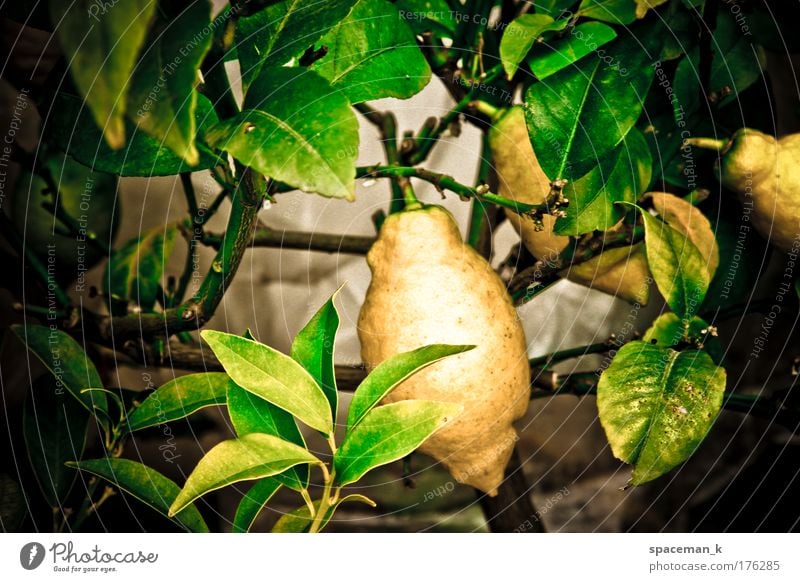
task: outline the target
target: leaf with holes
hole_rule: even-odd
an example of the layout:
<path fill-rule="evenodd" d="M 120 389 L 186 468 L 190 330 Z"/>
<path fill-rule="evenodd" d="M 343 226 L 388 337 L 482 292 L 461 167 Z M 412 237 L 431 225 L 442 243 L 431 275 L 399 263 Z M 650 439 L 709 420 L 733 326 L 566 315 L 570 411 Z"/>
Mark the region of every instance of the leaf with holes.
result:
<path fill-rule="evenodd" d="M 358 0 L 317 0 L 313 2 L 306 2 L 302 0 L 285 0 L 271 4 L 250 16 L 239 18 L 236 27 L 235 42 L 240 64 L 243 85 L 246 90 L 265 68 L 282 66 L 291 59 L 301 55 L 349 13 Z"/>
<path fill-rule="evenodd" d="M 252 167 L 263 174 L 307 192 L 316 192 L 327 197 L 354 199 L 355 179 L 355 162 L 359 145 L 358 122 L 346 97 L 315 72 L 298 69 L 279 68 L 265 70 L 251 87 L 244 104 L 245 110 L 236 116 L 219 124 L 208 131 L 206 137 L 210 144 L 228 152 L 245 165 Z"/>
<path fill-rule="evenodd" d="M 404 99 L 415 95 L 427 85 L 431 77 L 431 70 L 420 49 L 413 33 L 394 5 L 386 0 L 359 0 L 349 15 L 320 40 L 321 45 L 328 47 L 328 54 L 314 64 L 313 69 L 328 80 L 334 88 L 339 89 L 353 103 L 388 97 Z"/>
<path fill-rule="evenodd" d="M 608 368 L 603 373 L 598 384 L 597 401 L 600 419 L 615 457 L 634 466 L 631 483 L 637 485 L 656 479 L 681 463 L 694 453 L 711 428 L 722 405 L 726 379 L 724 368 L 717 367 L 707 353 L 694 350 L 680 352 L 639 341 L 632 341 L 621 348 Z"/>

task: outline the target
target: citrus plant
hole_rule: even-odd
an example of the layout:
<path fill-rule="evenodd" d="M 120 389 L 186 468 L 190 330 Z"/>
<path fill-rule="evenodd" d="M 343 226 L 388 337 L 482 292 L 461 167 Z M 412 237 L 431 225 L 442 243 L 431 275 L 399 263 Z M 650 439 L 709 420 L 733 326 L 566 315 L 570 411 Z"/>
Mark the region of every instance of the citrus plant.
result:
<path fill-rule="evenodd" d="M 536 514 L 514 452 L 519 437 L 511 424 L 526 412 L 530 398 L 595 395 L 599 420 L 614 457 L 631 466 L 630 486 L 651 483 L 687 461 L 709 436 L 722 409 L 766 417 L 794 430 L 800 409 L 789 397 L 740 393 L 727 375 L 733 363 L 719 336 L 719 324 L 750 313 L 797 313 L 795 262 L 800 244 L 796 134 L 777 136 L 768 101 L 791 126 L 796 113 L 769 92 L 779 75 L 763 72 L 782 30 L 766 2 L 689 0 L 319 0 L 62 1 L 4 6 L 4 16 L 26 34 L 50 39 L 38 58 L 12 53 L 10 77 L 42 118 L 35 151 L 16 143 L 4 153 L 23 168 L 15 180 L 11 210 L 0 213 L 11 276 L 6 284 L 25 320 L 12 332 L 49 372 L 30 385 L 20 431 L 55 530 L 80 529 L 116 489 L 126 491 L 189 531 L 209 530 L 195 502 L 209 492 L 244 481 L 253 482 L 232 519 L 234 531 L 247 531 L 279 489 L 297 493 L 297 509 L 281 517 L 274 531 L 321 531 L 344 502 L 375 503 L 346 489 L 372 470 L 421 449 L 443 463 L 456 480 L 479 489 L 491 528 L 513 531 Z M 337 367 L 333 346 L 339 319 L 332 297 L 297 335 L 288 356 L 245 334 L 206 329 L 249 248 L 258 246 L 366 255 L 373 278 L 357 323 L 364 367 Z M 661 315 L 639 331 L 531 358 L 518 310 L 536 314 L 544 293 L 565 279 L 627 301 L 635 308 L 664 300 Z M 136 431 L 182 419 L 210 405 L 225 408 L 236 436 L 212 447 L 181 485 L 130 457 L 125 445 Z M 374 218 L 375 238 L 275 230 L 259 222 L 259 212 L 295 190 L 330 199 L 345 212 L 365 181 L 387 180 L 390 195 Z M 136 209 L 118 205 L 118 188 L 123 179 L 173 176 L 185 194 L 185 216 L 117 242 L 118 224 L 137 222 Z M 466 123 L 480 131 L 480 160 L 469 185 L 437 169 L 432 153 L 459 139 Z M 143 397 L 115 385 L 107 366 L 121 356 L 141 366 L 168 366 L 186 372 Z M 453 98 L 449 110 L 403 132 L 391 107 L 431 86 Z M 470 206 L 469 226 L 463 235 L 450 213 L 417 197 L 421 182 Z M 520 239 L 497 269 L 492 267 L 496 228 L 507 219 Z M 380 163 L 358 166 L 362 124 L 375 128 L 383 154 Z M 782 262 L 783 280 L 754 298 L 767 254 Z M 598 370 L 550 374 L 555 365 L 593 354 L 606 356 Z M 209 175 L 219 192 L 209 201 L 198 196 L 192 177 Z M 346 416 L 339 411 L 341 375 L 349 375 L 352 400 Z M 80 474 L 93 475 L 83 497 L 72 487 Z M 206 271 L 197 257 L 205 246 L 215 254 Z M 754 359 L 768 344 L 769 333 L 754 339 Z M 85 283 L 88 270 L 101 265 L 98 286 Z M 185 245 L 186 261 L 176 272 L 172 260 Z M 208 227 L 214 217 L 228 220 L 223 233 Z"/>

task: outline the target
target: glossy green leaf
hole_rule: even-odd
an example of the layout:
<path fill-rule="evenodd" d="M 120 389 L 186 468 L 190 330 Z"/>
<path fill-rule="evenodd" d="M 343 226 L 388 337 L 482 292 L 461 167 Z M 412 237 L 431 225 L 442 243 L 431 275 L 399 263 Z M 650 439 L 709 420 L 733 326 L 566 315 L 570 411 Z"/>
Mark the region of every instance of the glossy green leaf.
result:
<path fill-rule="evenodd" d="M 197 508 L 192 504 L 184 504 L 179 512 L 169 513 L 170 506 L 179 494 L 180 488 L 171 480 L 150 467 L 128 459 L 112 458 L 93 459 L 69 464 L 77 469 L 96 475 L 108 481 L 127 493 L 138 499 L 163 515 L 170 518 L 190 532 L 208 533 L 209 529 Z"/>
<path fill-rule="evenodd" d="M 104 141 L 100 131 L 80 98 L 61 92 L 56 96 L 51 113 L 45 117 L 43 130 L 50 142 L 83 164 L 97 171 L 124 176 L 153 176 L 172 175 L 188 171 L 196 171 L 211 168 L 219 163 L 218 157 L 203 142 L 195 141 L 200 155 L 200 163 L 196 166 L 190 166 L 161 142 L 150 137 L 129 121 L 126 125 L 127 142 L 122 149 L 112 150 Z M 219 122 L 211 102 L 205 97 L 198 94 L 195 116 L 198 133 L 202 134 L 206 128 Z"/>
<path fill-rule="evenodd" d="M 546 32 L 563 30 L 570 20 L 565 19 L 556 22 L 551 16 L 543 14 L 523 14 L 512 21 L 505 30 L 502 36 L 499 49 L 501 62 L 506 73 L 509 78 L 513 77 L 517 70 L 519 65 L 529 53 L 535 41 Z"/>
<path fill-rule="evenodd" d="M 110 300 L 113 313 L 124 314 L 127 310 L 127 304 L 136 304 L 145 312 L 152 312 L 160 292 L 165 267 L 171 255 L 178 232 L 177 228 L 173 223 L 145 231 L 138 237 L 127 242 L 121 247 L 113 252 L 104 272 L 103 281 L 106 293 Z"/>
<path fill-rule="evenodd" d="M 346 485 L 357 481 L 370 470 L 401 458 L 416 450 L 426 439 L 463 411 L 462 406 L 457 404 L 419 400 L 407 400 L 381 406 L 370 411 L 353 430 L 349 432 L 334 457 L 337 484 Z"/>
<path fill-rule="evenodd" d="M 48 504 L 54 508 L 62 508 L 76 478 L 76 473 L 64 464 L 82 457 L 85 445 L 90 414 L 78 401 L 57 387 L 55 378 L 48 374 L 34 381 L 23 411 L 23 431 L 27 452 L 37 481 Z"/>
<path fill-rule="evenodd" d="M 454 38 L 457 26 L 451 7 L 446 0 L 397 0 L 396 5 L 401 19 L 407 23 L 415 34 L 421 35 L 430 32 L 446 38 Z"/>
<path fill-rule="evenodd" d="M 616 31 L 611 27 L 600 22 L 587 22 L 568 29 L 568 33 L 562 37 L 554 39 L 534 48 L 532 55 L 527 62 L 538 79 L 542 80 L 567 67 L 591 54 L 617 37 Z"/>
<path fill-rule="evenodd" d="M 195 145 L 197 93 L 194 88 L 198 81 L 198 69 L 211 45 L 213 35 L 202 31 L 210 25 L 211 6 L 208 0 L 196 0 L 188 4 L 167 2 L 161 2 L 154 22 L 149 31 L 146 44 L 132 77 L 128 98 L 128 117 L 149 135 L 168 147 L 188 164 L 194 166 L 200 162 L 199 153 Z"/>
<path fill-rule="evenodd" d="M 350 432 L 386 395 L 405 380 L 420 370 L 446 357 L 472 350 L 475 346 L 465 346 L 436 344 L 419 348 L 415 350 L 395 355 L 379 364 L 361 383 L 353 395 L 348 412 L 347 427 Z"/>
<path fill-rule="evenodd" d="M 328 54 L 314 64 L 314 69 L 353 103 L 388 97 L 404 99 L 413 96 L 424 88 L 431 79 L 431 71 L 416 41 L 414 34 L 403 19 L 395 6 L 386 0 L 360 0 L 353 8 L 349 15 L 320 40 L 320 45 L 328 47 Z"/>
<path fill-rule="evenodd" d="M 135 431 L 184 418 L 205 407 L 225 404 L 228 385 L 230 381 L 227 374 L 218 372 L 209 372 L 186 375 L 174 379 L 164 384 L 150 394 L 128 415 L 127 424 L 128 430 Z"/>
<path fill-rule="evenodd" d="M 59 44 L 64 52 L 75 84 L 84 96 L 98 126 L 102 128 L 107 142 L 113 149 L 120 149 L 125 141 L 124 115 L 129 81 L 157 4 L 154 0 L 127 0 L 123 2 L 98 3 L 94 0 L 76 0 L 69 2 L 51 0 L 49 4 L 51 17 L 58 37 Z"/>
<path fill-rule="evenodd" d="M 104 385 L 94 365 L 80 345 L 69 335 L 59 330 L 54 330 L 44 326 L 32 325 L 13 325 L 12 330 L 17 336 L 42 363 L 56 379 L 58 389 L 65 389 L 89 411 L 94 414 L 96 408 L 102 412 L 98 419 L 102 426 L 107 426 L 108 406 L 106 396 L 99 392 L 81 392 L 84 388 L 99 387 Z"/>
<path fill-rule="evenodd" d="M 334 365 L 335 338 L 339 325 L 339 316 L 334 302 L 338 289 L 330 298 L 315 314 L 296 336 L 293 342 L 290 353 L 292 358 L 303 366 L 316 381 L 324 393 L 329 402 L 333 418 L 337 417 L 338 399 Z"/>
<path fill-rule="evenodd" d="M 233 382 L 229 382 L 227 393 L 227 405 L 229 414 L 236 433 L 239 437 L 253 433 L 260 433 L 272 435 L 302 447 L 306 447 L 305 441 L 293 416 L 284 410 L 242 388 Z M 299 490 L 308 486 L 308 469 L 304 466 L 298 466 L 288 469 L 284 473 L 274 476 L 279 482 L 295 490 Z"/>
<path fill-rule="evenodd" d="M 702 304 L 709 285 L 709 278 L 706 260 L 697 248 L 687 237 L 664 222 L 645 211 L 641 211 L 645 227 L 645 242 L 648 265 L 658 288 L 672 310 L 681 317 L 690 318 L 696 314 Z"/>
<path fill-rule="evenodd" d="M 349 13 L 358 0 L 319 0 L 312 2 L 306 2 L 302 0 L 285 0 L 273 4 L 251 16 L 240 18 L 237 23 L 235 41 L 240 63 L 243 84 L 246 90 L 253 81 L 261 74 L 262 70 L 271 67 L 280 67 L 293 58 L 301 55 Z"/>
<path fill-rule="evenodd" d="M 281 486 L 280 482 L 272 478 L 268 477 L 259 481 L 248 490 L 244 495 L 237 508 L 233 521 L 233 533 L 244 533 L 249 532 L 258 516 L 269 501 L 277 492 Z"/>
<path fill-rule="evenodd" d="M 288 412 L 309 426 L 326 434 L 331 434 L 333 429 L 333 421 L 329 404 L 324 394 L 315 381 L 302 366 L 287 356 L 261 343 L 231 334 L 205 329 L 201 334 L 204 340 L 208 342 L 217 357 L 233 381 L 242 388 Z"/>
<path fill-rule="evenodd" d="M 358 122 L 345 96 L 331 87 L 327 81 L 314 72 L 301 69 L 278 68 L 266 70 L 252 85 L 245 101 L 245 110 L 238 115 L 219 124 L 207 132 L 206 137 L 210 144 L 228 152 L 245 165 L 298 189 L 331 197 L 352 200 L 354 196 L 355 161 L 359 145 Z"/>
<path fill-rule="evenodd" d="M 724 355 L 724 349 L 713 328 L 702 318 L 695 316 L 688 320 L 683 320 L 670 311 L 659 316 L 651 325 L 645 333 L 641 340 L 663 348 L 691 346 L 706 351 L 716 364 L 720 363 Z"/>
<path fill-rule="evenodd" d="M 632 24 L 636 19 L 636 0 L 583 0 L 580 5 L 577 14 L 580 16 L 606 22 L 613 24 Z"/>
<path fill-rule="evenodd" d="M 566 185 L 563 191 L 569 202 L 565 216 L 557 220 L 555 230 L 556 234 L 575 236 L 598 230 L 604 231 L 613 227 L 624 215 L 624 209 L 614 203 L 620 201 L 635 202 L 642 193 L 646 191 L 652 177 L 652 160 L 648 145 L 641 133 L 635 128 L 628 133 L 622 144 L 598 166 L 583 177 Z"/>
<path fill-rule="evenodd" d="M 597 401 L 600 419 L 615 457 L 634 466 L 631 483 L 638 485 L 655 479 L 686 460 L 695 451 L 710 429 L 722 405 L 726 379 L 724 368 L 717 367 L 707 353 L 694 350 L 681 352 L 634 340 L 622 347 L 599 379 Z"/>
<path fill-rule="evenodd" d="M 643 48 L 637 38 L 630 35 L 617 40 L 606 49 L 604 58 L 589 57 L 549 77 L 546 81 L 533 84 L 526 93 L 526 120 L 533 147 L 543 171 L 552 180 L 561 179 L 576 180 L 601 161 L 623 140 L 640 116 L 644 100 L 653 79 L 652 59 L 657 52 L 651 47 Z"/>
<path fill-rule="evenodd" d="M 239 438 L 221 442 L 209 451 L 198 463 L 170 508 L 168 514 L 173 515 L 202 495 L 240 481 L 258 479 L 279 474 L 291 467 L 301 464 L 321 465 L 321 461 L 305 449 L 271 435 L 252 433 Z"/>

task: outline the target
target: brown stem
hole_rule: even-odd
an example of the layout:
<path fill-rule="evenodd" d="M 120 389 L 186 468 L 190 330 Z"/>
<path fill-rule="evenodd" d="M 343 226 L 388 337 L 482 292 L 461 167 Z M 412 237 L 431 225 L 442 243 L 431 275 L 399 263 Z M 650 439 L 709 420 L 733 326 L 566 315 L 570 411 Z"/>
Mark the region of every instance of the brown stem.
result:
<path fill-rule="evenodd" d="M 325 233 L 275 230 L 263 225 L 255 229 L 250 247 L 271 247 L 332 253 L 365 254 L 369 251 L 374 241 L 374 237 L 360 236 L 349 236 Z M 218 233 L 204 233 L 202 243 L 218 249 L 222 243 L 223 235 Z"/>

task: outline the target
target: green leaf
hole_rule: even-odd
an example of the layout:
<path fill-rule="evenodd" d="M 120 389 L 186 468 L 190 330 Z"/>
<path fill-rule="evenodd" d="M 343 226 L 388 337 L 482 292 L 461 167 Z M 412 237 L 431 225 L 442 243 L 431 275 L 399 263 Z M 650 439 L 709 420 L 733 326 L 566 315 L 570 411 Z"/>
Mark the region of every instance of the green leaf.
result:
<path fill-rule="evenodd" d="M 446 357 L 472 350 L 475 346 L 466 346 L 437 344 L 422 347 L 415 350 L 395 355 L 379 364 L 359 385 L 352 398 L 348 412 L 347 426 L 349 432 L 392 390 L 416 372 Z"/>
<path fill-rule="evenodd" d="M 210 25 L 211 6 L 208 0 L 198 0 L 188 4 L 167 2 L 161 2 L 154 22 L 150 29 L 146 45 L 131 79 L 127 108 L 129 118 L 157 141 L 168 147 L 188 164 L 194 166 L 200 162 L 199 153 L 195 145 L 197 94 L 195 90 L 200 64 L 211 46 L 212 34 L 204 32 Z"/>
<path fill-rule="evenodd" d="M 549 179 L 575 180 L 606 157 L 624 139 L 640 115 L 645 97 L 653 79 L 653 70 L 649 63 L 659 52 L 643 49 L 636 37 L 630 35 L 614 42 L 607 50 L 604 58 L 587 58 L 549 77 L 547 81 L 531 85 L 526 94 L 526 120 L 533 148 L 543 170 Z"/>
<path fill-rule="evenodd" d="M 77 400 L 65 394 L 63 389 L 59 390 L 54 377 L 48 374 L 33 383 L 23 411 L 23 432 L 27 451 L 37 481 L 48 504 L 54 508 L 62 508 L 76 478 L 76 473 L 64 464 L 69 461 L 73 461 L 82 457 L 85 445 L 90 414 Z"/>
<path fill-rule="evenodd" d="M 239 438 L 221 442 L 209 451 L 199 462 L 189 477 L 186 483 L 169 509 L 170 516 L 178 512 L 199 497 L 209 492 L 240 481 L 258 479 L 279 474 L 291 467 L 301 464 L 321 465 L 321 461 L 305 449 L 271 435 L 252 433 Z"/>
<path fill-rule="evenodd" d="M 93 459 L 69 464 L 73 467 L 98 476 L 112 483 L 122 490 L 138 499 L 163 515 L 170 518 L 189 531 L 203 533 L 210 531 L 197 508 L 192 504 L 184 504 L 179 512 L 169 513 L 169 507 L 179 494 L 180 488 L 171 480 L 150 467 L 128 459 L 110 458 Z"/>
<path fill-rule="evenodd" d="M 82 393 L 83 388 L 101 387 L 103 383 L 94 365 L 80 345 L 70 336 L 61 331 L 38 325 L 13 325 L 12 331 L 42 363 L 56 379 L 56 389 L 65 389 L 91 413 L 95 414 L 95 408 L 100 410 L 102 414 L 97 419 L 103 427 L 107 426 L 108 403 L 104 393 L 94 391 Z"/>
<path fill-rule="evenodd" d="M 239 386 L 290 413 L 309 426 L 327 435 L 333 432 L 333 421 L 329 404 L 324 394 L 315 381 L 302 366 L 287 356 L 263 344 L 231 334 L 205 329 L 201 334 L 208 343 L 232 380 Z"/>
<path fill-rule="evenodd" d="M 271 67 L 280 67 L 293 58 L 303 54 L 305 50 L 313 45 L 350 12 L 358 0 L 320 0 L 313 2 L 306 2 L 302 0 L 286 0 L 272 4 L 251 16 L 238 19 L 235 40 L 240 63 L 243 85 L 246 91 L 255 78 L 260 76 L 262 70 Z"/>
<path fill-rule="evenodd" d="M 397 7 L 385 0 L 360 0 L 353 8 L 349 15 L 321 39 L 320 44 L 329 48 L 328 55 L 315 63 L 313 68 L 346 96 L 353 104 L 386 97 L 409 98 L 423 89 L 430 82 L 431 70 L 417 44 L 414 34 L 399 14 Z"/>
<path fill-rule="evenodd" d="M 154 0 L 133 0 L 102 4 L 92 0 L 76 0 L 70 3 L 51 0 L 49 4 L 51 17 L 56 29 L 60 46 L 64 52 L 75 84 L 84 96 L 98 126 L 103 128 L 106 141 L 113 149 L 121 149 L 125 140 L 124 115 L 129 81 L 157 4 Z"/>
<path fill-rule="evenodd" d="M 609 26 L 600 22 L 587 22 L 568 29 L 569 34 L 546 43 L 540 47 L 535 47 L 532 55 L 528 62 L 531 69 L 538 79 L 542 80 L 578 61 L 594 52 L 617 37 L 616 31 Z"/>
<path fill-rule="evenodd" d="M 370 470 L 401 458 L 416 450 L 425 440 L 460 413 L 464 408 L 457 404 L 419 400 L 406 400 L 378 407 L 370 411 L 353 430 L 349 432 L 334 457 L 334 462 L 337 483 L 342 486 L 355 482 Z"/>
<path fill-rule="evenodd" d="M 446 0 L 398 0 L 395 4 L 398 9 L 399 15 L 410 27 L 415 34 L 421 35 L 428 32 L 447 38 L 454 38 L 456 30 L 456 21 L 453 17 L 451 8 Z"/>
<path fill-rule="evenodd" d="M 0 531 L 7 533 L 19 531 L 18 528 L 28 513 L 28 507 L 27 500 L 18 482 L 10 477 L 5 473 L 0 473 Z"/>
<path fill-rule="evenodd" d="M 312 524 L 313 520 L 308 506 L 304 505 L 288 513 L 283 515 L 276 523 L 271 531 L 273 533 L 304 533 L 308 531 Z M 329 507 L 320 525 L 320 530 L 324 528 L 332 518 L 337 508 L 345 502 L 357 502 L 376 507 L 376 503 L 372 500 L 365 496 L 360 494 L 350 494 L 340 499 Z M 318 510 L 321 502 L 317 499 L 313 504 L 316 510 Z"/>
<path fill-rule="evenodd" d="M 615 456 L 621 460 L 634 466 L 631 483 L 637 485 L 656 479 L 684 461 L 695 451 L 710 429 L 722 405 L 726 379 L 724 369 L 716 366 L 707 353 L 694 350 L 679 352 L 639 341 L 633 341 L 622 347 L 599 381 L 597 400 L 600 420 Z"/>
<path fill-rule="evenodd" d="M 210 144 L 228 152 L 245 165 L 252 167 L 263 174 L 307 192 L 316 192 L 328 197 L 354 199 L 355 160 L 359 144 L 358 122 L 345 96 L 331 87 L 329 83 L 315 72 L 297 69 L 280 68 L 266 70 L 252 85 L 245 101 L 245 110 L 238 115 L 217 125 L 207 132 L 206 137 Z"/>
<path fill-rule="evenodd" d="M 634 128 L 628 134 L 621 145 L 598 166 L 583 177 L 566 185 L 563 191 L 570 203 L 566 210 L 566 216 L 558 219 L 554 229 L 557 234 L 575 236 L 598 230 L 604 231 L 611 228 L 623 218 L 624 212 L 615 202 L 620 201 L 635 202 L 642 193 L 646 191 L 651 179 L 652 169 L 652 160 L 648 144 L 640 132 Z"/>
<path fill-rule="evenodd" d="M 296 336 L 293 342 L 290 353 L 292 358 L 303 366 L 316 381 L 329 402 L 333 418 L 337 418 L 338 398 L 334 365 L 335 338 L 339 325 L 339 316 L 333 300 L 340 290 L 337 290 Z"/>
<path fill-rule="evenodd" d="M 541 13 L 548 14 L 553 17 L 561 16 L 562 12 L 572 7 L 578 0 L 539 0 L 535 2 L 535 9 L 537 13 Z"/>
<path fill-rule="evenodd" d="M 218 372 L 210 372 L 185 375 L 167 382 L 154 391 L 134 410 L 127 417 L 127 428 L 131 432 L 177 420 L 188 416 L 205 407 L 225 404 L 228 385 L 230 381 L 227 374 Z"/>
<path fill-rule="evenodd" d="M 614 24 L 632 24 L 636 19 L 636 4 L 635 0 L 582 0 L 577 14 L 582 17 L 589 18 Z"/>
<path fill-rule="evenodd" d="M 645 240 L 648 265 L 658 288 L 672 310 L 682 317 L 689 319 L 697 313 L 704 300 L 709 284 L 709 276 L 706 260 L 694 244 L 683 234 L 642 209 L 645 231 Z"/>
<path fill-rule="evenodd" d="M 277 492 L 281 488 L 281 483 L 274 479 L 269 477 L 259 481 L 249 489 L 240 502 L 233 520 L 233 533 L 245 533 L 249 532 L 258 516 L 269 501 Z"/>
<path fill-rule="evenodd" d="M 305 448 L 306 444 L 293 416 L 280 408 L 240 387 L 233 382 L 229 382 L 227 393 L 227 407 L 237 436 L 241 437 L 247 434 L 260 433 L 272 435 Z M 285 472 L 275 477 L 279 482 L 293 489 L 298 491 L 307 487 L 308 481 L 308 471 L 306 466 L 297 466 L 289 469 Z"/>
<path fill-rule="evenodd" d="M 680 347 L 680 344 L 690 345 L 696 348 L 705 350 L 717 365 L 722 361 L 724 354 L 723 346 L 710 325 L 700 317 L 695 316 L 688 320 L 683 320 L 673 313 L 669 312 L 661 315 L 654 321 L 641 340 L 663 348 Z"/>
<path fill-rule="evenodd" d="M 129 121 L 126 125 L 127 141 L 126 146 L 118 150 L 112 150 L 104 141 L 101 133 L 80 98 L 61 92 L 56 95 L 52 112 L 43 122 L 47 139 L 57 147 L 93 170 L 123 176 L 152 176 L 173 175 L 188 171 L 197 171 L 210 168 L 220 163 L 216 154 L 200 141 L 195 142 L 200 154 L 200 163 L 196 166 L 190 166 L 161 142 L 150 137 Z M 218 118 L 210 101 L 198 93 L 195 114 L 196 124 L 201 135 L 206 128 L 218 123 Z"/>
<path fill-rule="evenodd" d="M 499 49 L 501 62 L 509 78 L 513 77 L 517 70 L 519 65 L 525 58 L 531 49 L 535 41 L 546 32 L 563 30 L 570 21 L 566 19 L 555 22 L 551 16 L 540 14 L 523 14 L 511 22 L 505 30 L 502 36 Z"/>
<path fill-rule="evenodd" d="M 170 257 L 178 231 L 174 223 L 144 231 L 139 237 L 126 242 L 123 246 L 112 253 L 103 276 L 105 291 L 115 314 L 124 314 L 127 310 L 127 304 L 132 303 L 137 305 L 145 312 L 152 312 L 160 292 L 164 269 Z"/>

